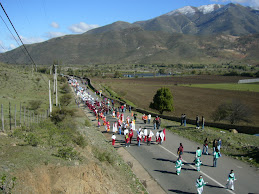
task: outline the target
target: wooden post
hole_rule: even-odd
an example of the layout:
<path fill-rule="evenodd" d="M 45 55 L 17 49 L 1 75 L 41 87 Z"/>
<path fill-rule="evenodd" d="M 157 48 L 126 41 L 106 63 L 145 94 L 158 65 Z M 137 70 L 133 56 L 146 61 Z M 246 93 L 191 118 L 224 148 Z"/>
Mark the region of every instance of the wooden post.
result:
<path fill-rule="evenodd" d="M 20 103 L 20 119 L 19 120 L 20 122 L 19 123 L 21 127 L 21 113 L 22 109 L 21 102 Z"/>
<path fill-rule="evenodd" d="M 9 101 L 9 114 L 10 128 L 10 132 L 12 128 L 11 127 L 11 103 Z"/>
<path fill-rule="evenodd" d="M 5 131 L 4 128 L 4 117 L 3 108 L 3 104 L 1 104 L 1 112 L 2 126 L 2 131 L 4 132 Z"/>
<path fill-rule="evenodd" d="M 17 112 L 16 107 L 16 103 L 15 106 L 15 114 L 14 115 L 15 127 L 16 129 L 16 110 Z"/>
<path fill-rule="evenodd" d="M 26 108 L 24 106 L 24 126 L 25 124 L 25 118 Z"/>
<path fill-rule="evenodd" d="M 36 123 L 35 122 L 34 112 L 31 114 L 33 114 L 32 121 L 32 123 Z"/>
<path fill-rule="evenodd" d="M 57 65 L 55 65 L 55 78 L 56 82 L 55 80 L 56 88 L 56 93 L 55 91 L 56 95 L 56 106 L 58 106 L 58 100 L 57 87 Z"/>
<path fill-rule="evenodd" d="M 51 94 L 50 81 L 49 79 L 49 105 L 50 115 L 52 112 L 52 107 Z M 47 114 L 47 116 L 48 116 L 48 115 Z"/>

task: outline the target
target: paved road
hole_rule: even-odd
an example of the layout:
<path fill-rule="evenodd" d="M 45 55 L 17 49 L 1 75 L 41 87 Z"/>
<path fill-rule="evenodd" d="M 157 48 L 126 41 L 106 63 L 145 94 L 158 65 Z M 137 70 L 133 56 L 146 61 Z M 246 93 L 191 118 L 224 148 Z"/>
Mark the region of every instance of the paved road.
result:
<path fill-rule="evenodd" d="M 181 137 L 168 131 L 166 133 L 166 141 L 161 145 L 157 145 L 153 142 L 152 146 L 148 146 L 144 143 L 139 147 L 137 146 L 136 137 L 136 133 L 134 133 L 134 137 L 131 147 L 125 148 L 134 158 L 138 160 L 152 177 L 159 183 L 166 193 L 196 193 L 195 181 L 201 173 L 204 179 L 208 183 L 204 188 L 204 193 L 218 194 L 231 193 L 243 194 L 248 193 L 259 193 L 259 175 L 258 170 L 242 162 L 223 155 L 222 157 L 218 159 L 218 167 L 212 167 L 213 159 L 213 155 L 203 155 L 201 159 L 203 163 L 200 173 L 196 171 L 193 161 L 195 155 L 195 151 L 198 146 L 202 148 L 203 146 Z M 175 172 L 175 162 L 177 158 L 177 149 L 180 143 L 183 143 L 184 149 L 183 159 L 185 164 L 182 168 L 181 176 L 177 176 Z M 224 188 L 227 182 L 228 174 L 232 168 L 234 170 L 237 181 L 235 181 L 235 191 L 228 190 Z M 144 125 L 142 121 L 137 119 L 136 124 L 136 130 L 141 126 L 149 129 L 153 128 L 151 124 Z M 124 136 L 117 135 L 117 140 L 116 147 L 125 146 L 124 141 Z M 112 124 L 116 120 L 109 115 L 107 118 Z M 210 154 L 213 152 L 209 149 Z M 157 132 L 154 129 L 154 134 Z M 127 112 L 126 116 L 130 114 Z"/>

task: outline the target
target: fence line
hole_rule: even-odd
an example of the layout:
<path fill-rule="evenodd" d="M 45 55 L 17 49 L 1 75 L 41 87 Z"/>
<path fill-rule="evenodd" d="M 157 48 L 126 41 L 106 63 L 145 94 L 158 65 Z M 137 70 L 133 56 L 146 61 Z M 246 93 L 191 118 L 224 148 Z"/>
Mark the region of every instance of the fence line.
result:
<path fill-rule="evenodd" d="M 18 118 L 17 115 L 18 113 L 16 103 L 13 110 L 11 107 L 11 103 L 9 101 L 9 107 L 4 107 L 3 103 L 2 105 L 1 103 L 1 118 L 0 123 L 1 121 L 1 129 L 0 131 L 5 132 L 8 130 L 12 131 L 13 128 L 17 128 L 17 126 L 29 126 L 34 123 L 38 123 L 45 119 L 49 116 L 49 110 L 39 113 L 40 112 L 32 111 L 24 107 L 23 108 L 20 102 L 19 121 L 16 119 Z M 8 127 L 8 120 L 9 122 L 9 127 L 7 130 L 6 127 L 7 125 Z M 22 120 L 23 117 L 23 122 Z"/>

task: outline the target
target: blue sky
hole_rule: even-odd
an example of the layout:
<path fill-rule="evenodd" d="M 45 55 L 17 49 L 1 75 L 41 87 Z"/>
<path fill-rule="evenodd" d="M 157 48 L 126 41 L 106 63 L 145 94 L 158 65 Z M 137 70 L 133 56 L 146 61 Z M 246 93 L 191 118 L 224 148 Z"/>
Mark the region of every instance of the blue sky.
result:
<path fill-rule="evenodd" d="M 0 0 L 4 8 L 24 43 L 29 44 L 45 41 L 52 38 L 69 34 L 76 34 L 83 33 L 91 29 L 118 21 L 123 21 L 132 23 L 136 21 L 147 20 L 186 6 L 193 6 L 197 7 L 202 5 L 215 4 L 227 4 L 231 2 L 259 8 L 259 0 L 185 0 L 91 0 L 76 0 L 72 1 L 62 0 Z M 0 7 L 0 52 L 4 52 L 10 50 L 19 46 L 12 36 L 5 24 L 5 22 L 16 37 L 16 35 L 8 21 L 2 9 Z"/>

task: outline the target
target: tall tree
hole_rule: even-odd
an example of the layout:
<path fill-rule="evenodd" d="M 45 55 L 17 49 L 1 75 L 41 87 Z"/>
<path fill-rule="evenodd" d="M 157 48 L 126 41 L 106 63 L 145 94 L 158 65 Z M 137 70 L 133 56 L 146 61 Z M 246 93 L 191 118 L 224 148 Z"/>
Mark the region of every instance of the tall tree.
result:
<path fill-rule="evenodd" d="M 164 111 L 170 111 L 170 112 L 174 110 L 173 103 L 173 96 L 172 94 L 168 88 L 162 87 L 164 88 L 162 88 L 158 90 L 157 91 L 153 98 L 153 102 L 150 103 L 150 108 L 154 109 L 159 111 L 160 114 L 163 114 Z"/>
<path fill-rule="evenodd" d="M 252 121 L 251 120 L 252 111 L 251 111 L 250 107 L 247 106 L 239 101 L 235 100 L 231 101 L 233 102 L 229 102 L 223 103 L 220 105 L 218 107 L 212 114 L 212 118 L 214 121 L 218 121 L 225 120 L 231 123 L 231 124 L 235 124 L 241 121 L 248 122 Z"/>

